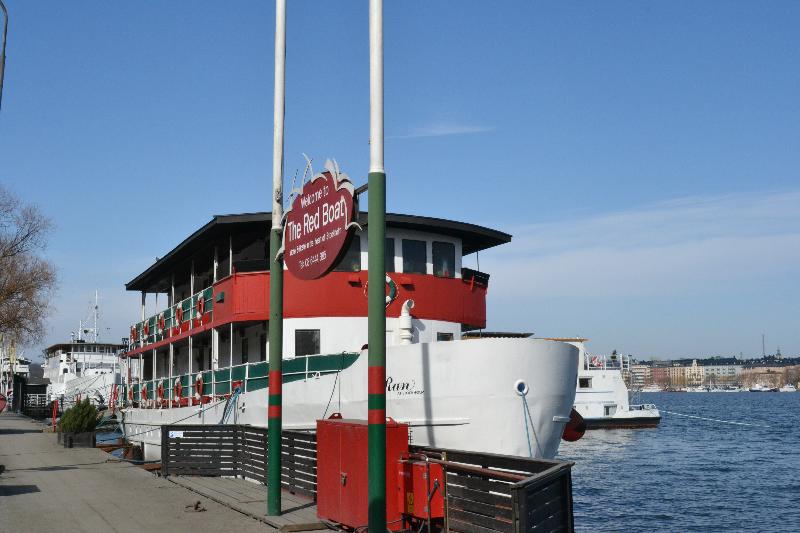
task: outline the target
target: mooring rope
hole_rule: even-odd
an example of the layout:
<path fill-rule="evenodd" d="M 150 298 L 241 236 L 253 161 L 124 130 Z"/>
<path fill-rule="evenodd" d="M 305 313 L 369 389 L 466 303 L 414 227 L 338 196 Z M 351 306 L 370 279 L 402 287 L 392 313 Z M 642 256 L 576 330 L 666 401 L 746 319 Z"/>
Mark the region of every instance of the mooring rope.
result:
<path fill-rule="evenodd" d="M 678 416 L 689 418 L 715 422 L 724 423 L 735 425 L 747 426 L 751 427 L 772 428 L 768 425 L 731 421 L 711 418 L 692 415 L 685 414 L 659 409 L 661 413 L 666 413 Z"/>
<path fill-rule="evenodd" d="M 531 446 L 530 437 L 528 433 L 528 421 L 530 421 L 531 430 L 532 430 L 534 439 L 540 456 L 544 455 L 537 437 L 529 406 L 528 406 L 526 397 L 525 395 L 521 395 L 525 412 L 523 416 L 526 417 L 525 422 L 526 430 L 526 434 L 528 434 L 528 438 L 529 452 L 531 459 L 533 456 Z"/>

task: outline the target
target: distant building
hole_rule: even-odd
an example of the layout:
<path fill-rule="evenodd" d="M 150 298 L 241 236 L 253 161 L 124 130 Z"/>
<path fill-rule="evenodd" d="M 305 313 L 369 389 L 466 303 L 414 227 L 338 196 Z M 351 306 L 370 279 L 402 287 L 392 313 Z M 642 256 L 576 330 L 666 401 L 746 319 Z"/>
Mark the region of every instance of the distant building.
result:
<path fill-rule="evenodd" d="M 630 367 L 630 378 L 629 387 L 635 389 L 642 388 L 653 383 L 652 370 L 650 366 L 642 364 L 632 364 Z"/>
<path fill-rule="evenodd" d="M 696 359 L 692 361 L 691 366 L 685 367 L 685 371 L 686 387 L 697 387 L 703 385 L 704 377 L 704 372 L 703 367 L 699 366 Z"/>
<path fill-rule="evenodd" d="M 717 386 L 732 385 L 739 382 L 742 371 L 742 366 L 738 364 L 716 364 L 712 365 L 707 365 L 702 367 L 704 375 L 703 384 L 710 386 Z"/>

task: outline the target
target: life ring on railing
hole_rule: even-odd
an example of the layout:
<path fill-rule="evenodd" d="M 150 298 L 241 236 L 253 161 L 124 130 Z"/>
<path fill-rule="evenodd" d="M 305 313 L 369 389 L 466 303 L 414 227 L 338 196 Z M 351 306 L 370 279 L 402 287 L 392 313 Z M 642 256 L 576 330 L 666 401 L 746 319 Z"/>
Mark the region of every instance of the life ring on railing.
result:
<path fill-rule="evenodd" d="M 205 305 L 205 299 L 203 296 L 199 296 L 196 302 L 196 307 L 197 319 L 201 319 L 204 313 Z"/>
<path fill-rule="evenodd" d="M 180 325 L 183 320 L 183 310 L 181 305 L 178 305 L 175 310 L 174 313 L 174 323 L 176 327 Z"/>
<path fill-rule="evenodd" d="M 141 384 L 140 387 L 140 399 L 145 403 L 148 399 L 148 393 L 146 384 Z"/>
<path fill-rule="evenodd" d="M 157 320 L 157 325 L 158 333 L 160 334 L 164 332 L 165 331 L 166 323 L 164 313 L 160 313 Z"/>
<path fill-rule="evenodd" d="M 198 373 L 195 380 L 194 389 L 194 396 L 196 400 L 202 400 L 202 395 L 204 383 L 203 382 L 202 374 Z"/>
<path fill-rule="evenodd" d="M 149 320 L 147 321 L 145 321 L 143 327 L 143 334 L 145 337 L 149 336 L 150 329 L 149 324 Z"/>
<path fill-rule="evenodd" d="M 396 299 L 397 295 L 397 286 L 390 276 L 386 275 L 385 278 L 385 283 L 389 288 L 389 293 L 385 297 L 385 307 L 387 307 Z M 368 297 L 368 286 L 369 282 L 367 281 L 364 287 L 364 293 L 365 297 Z"/>
<path fill-rule="evenodd" d="M 180 378 L 176 378 L 176 379 L 173 386 L 173 392 L 177 400 L 180 401 L 180 400 L 182 396 L 182 391 L 183 389 Z"/>
<path fill-rule="evenodd" d="M 137 337 L 137 330 L 136 326 L 132 326 L 130 332 L 130 339 L 131 341 L 135 341 Z"/>
<path fill-rule="evenodd" d="M 162 381 L 160 382 L 159 382 L 156 389 L 157 397 L 160 401 L 164 399 L 164 390 L 163 381 Z"/>
<path fill-rule="evenodd" d="M 597 367 L 603 366 L 602 365 L 602 363 L 599 357 L 598 356 L 594 356 L 591 360 L 591 365 Z"/>

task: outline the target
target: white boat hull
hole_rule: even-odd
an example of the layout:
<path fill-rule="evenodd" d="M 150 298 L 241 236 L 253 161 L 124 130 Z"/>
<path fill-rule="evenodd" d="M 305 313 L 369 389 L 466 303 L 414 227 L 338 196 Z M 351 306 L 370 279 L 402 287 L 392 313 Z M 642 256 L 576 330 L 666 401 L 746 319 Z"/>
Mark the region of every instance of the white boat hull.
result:
<path fill-rule="evenodd" d="M 490 338 L 486 339 L 413 344 L 387 347 L 387 416 L 410 425 L 411 444 L 544 458 L 554 458 L 575 398 L 575 381 L 577 376 L 578 348 L 566 343 L 535 339 Z M 311 376 L 298 381 L 285 382 L 283 386 L 283 429 L 314 429 L 318 420 L 339 411 L 345 418 L 367 419 L 367 354 L 365 350 L 352 365 L 339 373 Z M 218 424 L 222 419 L 226 402 L 222 400 L 203 406 L 155 409 L 125 408 L 123 417 L 126 439 L 144 444 L 145 458 L 149 460 L 160 458 L 160 426 L 166 424 Z M 266 427 L 268 388 L 242 393 L 233 414 L 227 422 Z M 520 380 L 528 387 L 524 396 L 517 391 Z"/>

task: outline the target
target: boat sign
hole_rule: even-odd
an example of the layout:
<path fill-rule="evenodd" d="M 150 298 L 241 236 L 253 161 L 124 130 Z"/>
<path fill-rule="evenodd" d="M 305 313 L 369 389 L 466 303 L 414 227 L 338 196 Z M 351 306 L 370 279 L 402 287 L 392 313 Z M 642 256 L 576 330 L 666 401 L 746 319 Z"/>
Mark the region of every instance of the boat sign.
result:
<path fill-rule="evenodd" d="M 169 438 L 183 438 L 184 434 L 184 432 L 182 431 L 169 431 Z"/>
<path fill-rule="evenodd" d="M 357 226 L 353 221 L 354 213 L 354 204 L 353 186 L 345 174 L 340 174 L 335 164 L 328 162 L 325 171 L 317 175 L 303 186 L 301 191 L 294 199 L 287 213 L 284 231 L 283 251 L 284 261 L 288 269 L 295 277 L 305 280 L 317 279 L 325 275 L 333 268 L 348 244 L 351 236 Z"/>

